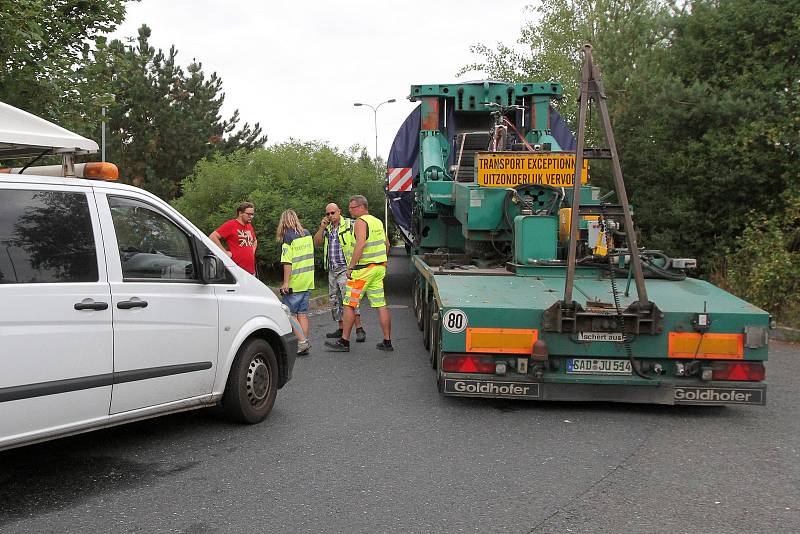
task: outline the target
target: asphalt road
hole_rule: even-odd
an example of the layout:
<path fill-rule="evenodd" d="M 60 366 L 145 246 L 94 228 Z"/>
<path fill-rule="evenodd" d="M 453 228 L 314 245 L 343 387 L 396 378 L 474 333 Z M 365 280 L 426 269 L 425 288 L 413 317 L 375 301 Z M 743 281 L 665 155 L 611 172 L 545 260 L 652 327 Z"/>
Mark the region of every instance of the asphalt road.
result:
<path fill-rule="evenodd" d="M 321 350 L 321 334 L 332 326 L 328 313 L 312 318 L 315 338 L 311 356 L 298 361 L 293 380 L 280 392 L 273 412 L 265 424 L 237 426 L 208 411 L 171 416 L 0 453 L 0 532 L 176 532 L 200 534 L 242 532 L 800 532 L 800 411 L 794 377 L 800 376 L 800 346 L 773 343 L 768 368 L 769 394 L 767 407 L 714 408 L 476 400 L 440 397 L 410 308 L 408 271 L 403 258 L 393 258 L 389 287 L 396 352 L 387 354 L 374 349 L 379 330 L 374 312 L 364 312 L 369 339 L 348 354 L 331 354 Z"/>

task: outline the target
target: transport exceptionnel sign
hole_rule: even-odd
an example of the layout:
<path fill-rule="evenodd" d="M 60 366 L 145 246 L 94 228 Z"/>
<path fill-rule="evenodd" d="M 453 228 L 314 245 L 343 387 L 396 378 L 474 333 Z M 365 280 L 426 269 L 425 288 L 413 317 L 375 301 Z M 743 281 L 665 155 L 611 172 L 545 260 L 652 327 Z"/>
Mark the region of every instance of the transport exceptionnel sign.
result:
<path fill-rule="evenodd" d="M 572 187 L 575 173 L 575 154 L 543 153 L 507 153 L 478 153 L 476 159 L 477 181 L 478 185 L 488 187 L 511 187 L 527 184 L 536 184 L 557 187 Z M 581 176 L 581 183 L 586 184 L 588 177 L 588 161 L 584 158 Z"/>

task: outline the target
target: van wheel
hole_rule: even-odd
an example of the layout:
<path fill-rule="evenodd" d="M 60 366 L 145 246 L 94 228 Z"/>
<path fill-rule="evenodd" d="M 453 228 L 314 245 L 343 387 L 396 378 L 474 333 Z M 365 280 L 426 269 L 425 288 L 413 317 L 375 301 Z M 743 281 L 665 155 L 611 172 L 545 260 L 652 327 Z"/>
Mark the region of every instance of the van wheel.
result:
<path fill-rule="evenodd" d="M 268 415 L 273 407 L 277 392 L 278 378 L 278 369 L 276 357 L 272 348 L 267 342 L 261 339 L 253 339 L 241 347 L 232 365 L 228 378 L 222 403 L 227 417 L 238 422 L 253 424 L 263 421 Z"/>

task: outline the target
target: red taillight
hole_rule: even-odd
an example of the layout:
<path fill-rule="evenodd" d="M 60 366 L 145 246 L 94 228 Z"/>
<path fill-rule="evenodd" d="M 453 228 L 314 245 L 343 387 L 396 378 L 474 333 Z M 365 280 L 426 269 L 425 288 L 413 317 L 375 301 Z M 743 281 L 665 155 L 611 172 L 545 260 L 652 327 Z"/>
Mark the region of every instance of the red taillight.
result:
<path fill-rule="evenodd" d="M 452 354 L 448 354 L 443 357 L 442 364 L 442 372 L 472 373 L 495 374 L 495 362 L 493 358 L 488 356 Z"/>
<path fill-rule="evenodd" d="M 763 381 L 765 378 L 765 368 L 762 362 L 715 362 L 711 365 L 712 371 L 712 380 L 731 381 Z"/>

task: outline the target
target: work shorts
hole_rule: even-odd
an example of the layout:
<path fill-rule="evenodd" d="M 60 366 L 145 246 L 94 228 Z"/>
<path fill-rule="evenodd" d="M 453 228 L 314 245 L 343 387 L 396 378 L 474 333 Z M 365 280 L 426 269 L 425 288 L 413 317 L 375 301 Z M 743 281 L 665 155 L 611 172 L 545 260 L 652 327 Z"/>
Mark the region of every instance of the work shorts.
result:
<path fill-rule="evenodd" d="M 308 314 L 310 295 L 310 290 L 306 291 L 290 293 L 282 296 L 282 301 L 289 309 L 293 315 L 302 314 Z"/>
<path fill-rule="evenodd" d="M 355 308 L 360 305 L 360 300 L 366 295 L 370 302 L 372 308 L 382 307 L 386 305 L 383 283 L 386 271 L 385 265 L 375 264 L 363 268 L 352 271 L 351 277 L 346 284 L 347 291 L 344 298 L 344 305 Z"/>
<path fill-rule="evenodd" d="M 343 317 L 344 302 L 344 298 L 347 290 L 346 285 L 348 279 L 346 274 L 347 266 L 345 265 L 339 267 L 330 269 L 328 278 L 329 284 L 329 297 L 332 317 L 334 321 L 341 321 Z M 360 309 L 356 306 L 355 311 L 356 315 L 360 314 Z"/>

